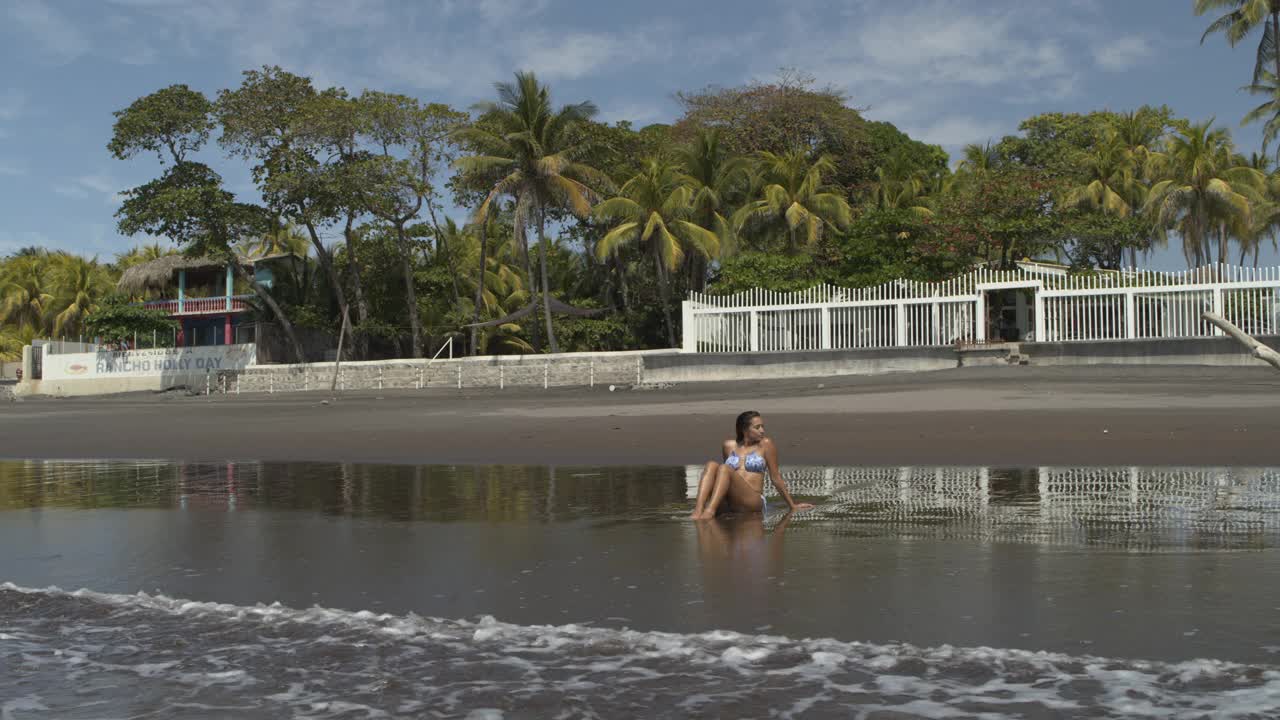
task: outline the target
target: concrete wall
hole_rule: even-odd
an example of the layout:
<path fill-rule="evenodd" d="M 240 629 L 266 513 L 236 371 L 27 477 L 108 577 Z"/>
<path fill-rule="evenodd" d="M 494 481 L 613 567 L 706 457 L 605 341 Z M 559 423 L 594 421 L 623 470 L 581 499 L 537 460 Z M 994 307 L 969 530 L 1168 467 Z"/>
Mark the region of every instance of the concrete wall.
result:
<path fill-rule="evenodd" d="M 1228 337 L 1202 338 L 1026 343 L 1020 345 L 1022 353 L 1027 356 L 1031 365 L 1087 365 L 1110 364 L 1133 365 L 1200 365 L 1223 366 L 1262 366 L 1263 362 L 1253 357 L 1243 345 Z M 1280 349 L 1280 336 L 1259 336 L 1258 340 L 1275 349 Z"/>
<path fill-rule="evenodd" d="M 344 362 L 339 366 L 338 389 L 410 389 L 442 387 L 485 388 L 518 387 L 549 387 L 604 385 L 633 385 L 643 381 L 645 364 L 652 358 L 678 354 L 674 349 L 603 353 L 565 353 L 554 355 L 489 356 L 453 359 Z M 228 393 L 264 392 L 290 392 L 328 389 L 333 381 L 334 362 L 300 364 L 255 366 L 236 373 L 226 373 Z M 215 392 L 221 391 L 221 380 L 215 380 Z"/>
<path fill-rule="evenodd" d="M 741 353 L 694 353 L 654 356 L 645 359 L 645 383 L 815 377 L 896 372 L 915 372 L 955 368 L 958 363 L 954 349 L 948 345 L 941 347 Z"/>

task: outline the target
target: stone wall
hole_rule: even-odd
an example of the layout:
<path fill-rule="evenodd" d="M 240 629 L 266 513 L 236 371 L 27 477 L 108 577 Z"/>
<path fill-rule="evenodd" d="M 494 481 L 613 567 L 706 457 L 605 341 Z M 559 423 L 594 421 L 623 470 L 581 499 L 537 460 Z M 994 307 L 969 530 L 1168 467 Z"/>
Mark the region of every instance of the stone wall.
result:
<path fill-rule="evenodd" d="M 338 390 L 356 390 L 441 388 L 566 387 L 616 384 L 630 386 L 644 382 L 644 362 L 647 357 L 677 353 L 670 350 L 606 353 L 568 353 L 552 355 L 494 356 L 455 359 L 342 362 L 338 370 Z M 334 379 L 334 362 L 253 366 L 242 371 L 222 373 L 213 382 L 215 392 L 242 393 L 258 392 L 277 393 L 328 389 Z"/>

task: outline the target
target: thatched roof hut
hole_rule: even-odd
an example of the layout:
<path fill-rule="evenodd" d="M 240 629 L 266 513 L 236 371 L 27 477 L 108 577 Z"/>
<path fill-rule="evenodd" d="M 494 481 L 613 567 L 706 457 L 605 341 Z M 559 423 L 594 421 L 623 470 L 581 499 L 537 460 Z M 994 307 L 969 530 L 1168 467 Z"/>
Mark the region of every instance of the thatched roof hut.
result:
<path fill-rule="evenodd" d="M 132 295 L 141 295 L 150 291 L 161 293 L 171 290 L 175 285 L 175 273 L 180 270 L 214 272 L 223 270 L 226 266 L 226 261 L 207 257 L 191 257 L 178 254 L 165 256 L 127 268 L 122 274 L 117 283 L 117 290 Z M 285 253 L 258 258 L 239 257 L 239 262 L 246 267 L 252 267 L 256 264 L 287 258 L 300 259 L 291 254 Z"/>

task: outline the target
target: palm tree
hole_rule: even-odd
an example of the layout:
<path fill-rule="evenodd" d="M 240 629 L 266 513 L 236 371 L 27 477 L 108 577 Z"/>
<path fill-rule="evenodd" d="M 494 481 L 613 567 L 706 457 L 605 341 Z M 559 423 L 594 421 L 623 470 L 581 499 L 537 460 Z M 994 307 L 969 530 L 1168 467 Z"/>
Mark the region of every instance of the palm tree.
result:
<path fill-rule="evenodd" d="M 1252 225 L 1254 207 L 1265 182 L 1264 174 L 1246 164 L 1236 164 L 1229 133 L 1223 128 L 1211 129 L 1213 118 L 1204 123 L 1185 125 L 1169 138 L 1165 152 L 1153 154 L 1153 163 L 1161 179 L 1152 186 L 1145 207 L 1160 225 L 1178 230 L 1184 239 L 1184 254 L 1191 264 L 1201 265 L 1212 257 L 1211 238 L 1215 227 L 1219 233 L 1219 262 L 1226 262 L 1227 227 L 1233 220 Z"/>
<path fill-rule="evenodd" d="M 989 142 L 980 145 L 975 143 L 964 146 L 962 153 L 962 159 L 957 168 L 958 172 L 970 175 L 981 175 L 999 167 L 1002 161 L 998 149 Z"/>
<path fill-rule="evenodd" d="M 291 220 L 282 220 L 278 215 L 274 220 L 272 228 L 260 236 L 242 241 L 238 250 L 249 258 L 260 258 L 285 254 L 291 254 L 301 257 L 307 257 L 310 247 L 310 238 Z"/>
<path fill-rule="evenodd" d="M 4 274 L 0 278 L 0 323 L 20 327 L 29 327 L 45 332 L 54 298 L 54 282 L 52 276 L 52 264 L 46 252 L 41 252 L 16 256 L 7 263 Z"/>
<path fill-rule="evenodd" d="M 50 309 L 53 314 L 53 334 L 60 335 L 77 333 L 82 330 L 84 320 L 97 306 L 99 301 L 111 292 L 113 285 L 105 268 L 97 262 L 97 258 L 87 259 L 76 255 L 60 254 L 55 262 L 53 276 L 55 280 L 55 297 Z"/>
<path fill-rule="evenodd" d="M 177 249 L 162 246 L 158 243 L 153 243 L 136 246 L 125 253 L 117 254 L 116 258 L 115 267 L 119 272 L 140 264 L 152 261 L 166 256 L 178 254 Z"/>
<path fill-rule="evenodd" d="M 671 317 L 669 279 L 667 274 L 677 269 L 689 249 L 709 259 L 718 252 L 720 239 L 717 234 L 693 221 L 696 211 L 694 203 L 695 193 L 674 164 L 651 158 L 645 161 L 643 170 L 625 183 L 618 196 L 598 204 L 594 214 L 600 220 L 618 222 L 597 243 L 596 252 L 599 259 L 604 260 L 614 254 L 621 245 L 632 243 L 646 245 L 654 259 L 669 343 L 675 347 L 674 329 Z"/>
<path fill-rule="evenodd" d="M 765 152 L 759 154 L 760 175 L 764 183 L 759 198 L 742 206 L 734 216 L 734 228 L 739 231 L 752 224 L 784 224 L 787 231 L 788 252 L 795 252 L 799 250 L 798 234 L 802 232 L 805 245 L 813 245 L 819 241 L 826 227 L 840 229 L 849 225 L 852 219 L 851 209 L 843 194 L 823 183 L 824 176 L 835 171 L 834 161 L 825 155 L 811 162 L 808 153 L 800 148 L 781 155 Z"/>
<path fill-rule="evenodd" d="M 589 102 L 567 105 L 553 112 L 548 88 L 540 84 L 533 72 L 516 72 L 514 83 L 496 83 L 498 102 L 480 104 L 481 122 L 457 132 L 454 137 L 476 149 L 478 154 L 456 160 L 456 166 L 464 172 L 495 178 L 473 221 L 482 224 L 489 215 L 491 205 L 496 198 L 508 196 L 515 200 L 513 228 L 522 249 L 529 288 L 535 288 L 525 229 L 532 225 L 538 228 L 542 304 L 547 335 L 552 352 L 559 352 L 551 319 L 546 262 L 546 216 L 548 208 L 563 208 L 580 217 L 587 217 L 598 194 L 592 186 L 606 188 L 611 183 L 599 171 L 578 161 L 586 148 L 572 138 L 571 129 L 597 114 L 596 106 Z"/>
<path fill-rule="evenodd" d="M 477 294 L 476 318 L 483 312 L 484 316 L 495 320 L 507 318 L 505 322 L 472 326 L 473 355 L 482 350 L 489 353 L 515 352 L 520 353 L 533 352 L 532 346 L 519 335 L 523 329 L 520 324 L 509 319 L 527 307 L 530 295 L 520 271 L 520 251 L 512 236 L 494 244 L 493 253 L 485 255 L 485 271 L 481 279 L 464 276 L 459 279 Z M 453 246 L 468 254 L 479 251 L 478 227 L 469 225 L 452 238 Z M 495 227 L 496 222 L 491 220 L 485 237 L 500 238 L 499 228 Z M 449 221 L 448 228 L 455 229 L 455 225 Z"/>
<path fill-rule="evenodd" d="M 1203 32 L 1201 44 L 1212 34 L 1220 32 L 1224 34 L 1230 46 L 1234 47 L 1260 25 L 1264 29 L 1256 53 L 1253 81 L 1256 85 L 1269 63 L 1273 65 L 1273 75 L 1280 76 L 1280 0 L 1195 0 L 1194 11 L 1197 16 L 1216 10 L 1229 9 Z"/>
<path fill-rule="evenodd" d="M 1135 204 L 1141 205 L 1143 190 L 1135 175 L 1132 156 L 1113 132 L 1085 158 L 1085 183 L 1068 189 L 1063 201 L 1067 207 L 1083 207 L 1116 217 L 1129 217 Z"/>
<path fill-rule="evenodd" d="M 930 178 L 912 165 L 908 159 L 900 153 L 893 153 L 884 166 L 876 166 L 875 171 L 876 180 L 871 184 L 869 201 L 872 206 L 882 210 L 905 209 L 919 217 L 932 217 L 933 211 L 926 205 Z"/>
<path fill-rule="evenodd" d="M 714 232 L 720 237 L 720 255 L 725 255 L 733 249 L 734 236 L 731 223 L 724 217 L 728 207 L 746 191 L 748 184 L 749 164 L 745 158 L 731 155 L 722 145 L 720 129 L 703 129 L 688 145 L 677 148 L 675 154 L 686 183 L 694 192 L 692 200 L 694 221 L 704 228 Z M 706 266 L 702 255 L 695 253 L 688 255 L 690 270 L 690 288 L 699 291 L 705 290 Z"/>

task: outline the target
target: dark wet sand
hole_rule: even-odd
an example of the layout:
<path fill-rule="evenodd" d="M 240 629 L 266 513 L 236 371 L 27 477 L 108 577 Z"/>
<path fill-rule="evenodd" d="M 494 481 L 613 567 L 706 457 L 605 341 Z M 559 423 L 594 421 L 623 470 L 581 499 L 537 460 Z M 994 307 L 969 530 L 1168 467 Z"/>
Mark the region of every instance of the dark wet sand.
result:
<path fill-rule="evenodd" d="M 199 397 L 147 394 L 81 399 L 34 399 L 0 405 L 0 458 L 133 458 L 303 460 L 410 463 L 586 464 L 609 465 L 697 463 L 712 456 L 732 430 L 733 415 L 746 408 L 761 411 L 786 463 L 1023 465 L 1027 464 L 1280 465 L 1280 373 L 1262 365 L 1255 368 L 1156 367 L 970 368 L 930 373 L 733 383 L 700 383 L 641 390 L 618 388 L 415 390 L 353 391 L 326 405 L 328 392 Z"/>

